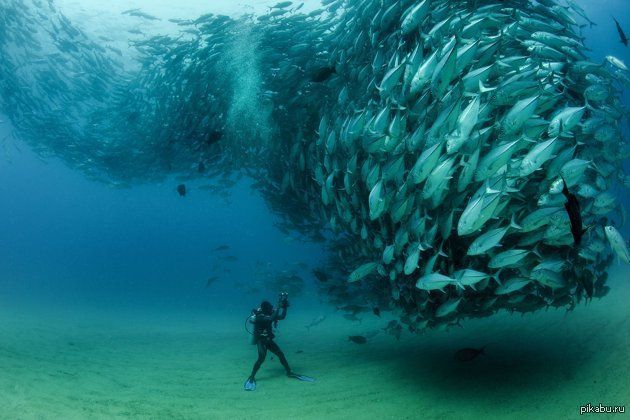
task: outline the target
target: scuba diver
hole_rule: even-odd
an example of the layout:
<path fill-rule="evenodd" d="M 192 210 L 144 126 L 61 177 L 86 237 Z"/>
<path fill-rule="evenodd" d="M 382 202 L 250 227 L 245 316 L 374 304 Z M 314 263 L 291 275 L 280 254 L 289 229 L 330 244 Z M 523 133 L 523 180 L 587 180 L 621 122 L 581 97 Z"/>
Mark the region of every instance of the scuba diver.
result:
<path fill-rule="evenodd" d="M 289 305 L 287 293 L 280 293 L 279 301 L 275 310 L 272 304 L 267 301 L 263 301 L 258 309 L 253 309 L 251 314 L 246 321 L 246 330 L 252 334 L 252 344 L 257 345 L 258 357 L 253 367 L 251 374 L 244 385 L 245 390 L 252 391 L 256 389 L 255 375 L 264 361 L 268 350 L 277 356 L 285 369 L 287 376 L 293 378 L 309 382 L 314 382 L 313 378 L 295 373 L 291 370 L 284 354 L 274 340 L 273 328 L 277 327 L 278 321 L 285 319 L 287 311 Z M 252 333 L 247 328 L 247 324 L 253 324 L 254 328 Z"/>

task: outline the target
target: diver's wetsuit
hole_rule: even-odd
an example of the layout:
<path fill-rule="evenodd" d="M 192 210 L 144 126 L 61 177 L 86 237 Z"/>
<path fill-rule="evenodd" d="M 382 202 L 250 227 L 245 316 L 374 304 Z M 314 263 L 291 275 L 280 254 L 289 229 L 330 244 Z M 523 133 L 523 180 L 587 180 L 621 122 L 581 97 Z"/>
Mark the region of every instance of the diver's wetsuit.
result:
<path fill-rule="evenodd" d="M 286 317 L 287 307 L 280 309 L 275 309 L 271 315 L 266 315 L 259 313 L 251 318 L 249 322 L 254 324 L 253 338 L 258 350 L 258 358 L 254 365 L 250 378 L 253 380 L 257 372 L 264 361 L 268 350 L 275 354 L 279 359 L 286 371 L 287 375 L 292 373 L 284 354 L 279 347 L 273 340 L 274 336 L 272 329 L 274 323 Z"/>

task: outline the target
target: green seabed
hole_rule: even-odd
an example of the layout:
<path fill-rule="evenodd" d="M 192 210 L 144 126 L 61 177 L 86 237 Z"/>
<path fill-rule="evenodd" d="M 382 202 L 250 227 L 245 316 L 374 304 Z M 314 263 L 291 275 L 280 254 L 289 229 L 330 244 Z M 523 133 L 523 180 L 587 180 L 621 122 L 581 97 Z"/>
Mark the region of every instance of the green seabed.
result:
<path fill-rule="evenodd" d="M 257 355 L 242 328 L 243 314 L 233 312 L 211 313 L 164 312 L 154 308 L 118 311 L 91 310 L 80 307 L 57 307 L 2 300 L 0 331 L 0 419 L 61 418 L 323 418 L 578 418 L 581 404 L 627 405 L 630 401 L 630 313 L 627 303 L 630 299 L 630 269 L 626 266 L 611 267 L 611 294 L 567 313 L 562 309 L 551 309 L 523 316 L 502 312 L 490 318 L 465 322 L 463 328 L 429 332 L 420 336 L 403 335 L 399 343 L 382 331 L 362 346 L 349 342 L 347 335 L 371 332 L 384 326 L 388 320 L 366 315 L 361 323 L 349 322 L 331 308 L 312 310 L 293 306 L 277 337 L 294 370 L 317 377 L 317 383 L 304 383 L 286 378 L 278 361 L 268 358 L 257 377 L 258 389 L 254 392 L 244 392 L 242 386 Z M 454 361 L 453 354 L 460 347 L 486 345 L 486 355 L 467 363 Z M 326 321 L 308 331 L 303 326 L 320 314 L 327 314 Z"/>

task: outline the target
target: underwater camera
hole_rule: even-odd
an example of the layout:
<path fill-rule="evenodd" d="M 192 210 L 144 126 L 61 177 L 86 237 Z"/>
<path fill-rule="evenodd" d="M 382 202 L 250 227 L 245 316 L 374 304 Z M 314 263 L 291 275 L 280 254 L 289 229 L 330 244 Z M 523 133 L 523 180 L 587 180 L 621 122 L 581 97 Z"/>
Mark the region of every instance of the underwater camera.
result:
<path fill-rule="evenodd" d="M 285 308 L 289 306 L 288 297 L 288 293 L 286 292 L 281 292 L 279 295 L 279 301 L 278 306 Z"/>

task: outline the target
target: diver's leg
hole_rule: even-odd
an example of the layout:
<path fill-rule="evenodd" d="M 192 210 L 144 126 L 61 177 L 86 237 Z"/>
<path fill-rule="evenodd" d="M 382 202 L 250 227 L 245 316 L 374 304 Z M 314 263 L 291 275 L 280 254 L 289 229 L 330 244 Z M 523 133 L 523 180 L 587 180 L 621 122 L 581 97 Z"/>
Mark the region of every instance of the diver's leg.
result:
<path fill-rule="evenodd" d="M 267 349 L 267 347 L 264 341 L 265 340 L 259 339 L 257 346 L 258 354 L 258 358 L 253 367 L 252 373 L 251 374 L 249 378 L 250 380 L 254 380 L 256 374 L 266 357 Z"/>
<path fill-rule="evenodd" d="M 277 344 L 272 340 L 269 340 L 268 345 L 267 343 L 267 348 L 278 357 L 281 363 L 285 369 L 288 376 L 291 372 L 292 374 L 290 367 L 286 358 L 284 354 Z"/>

